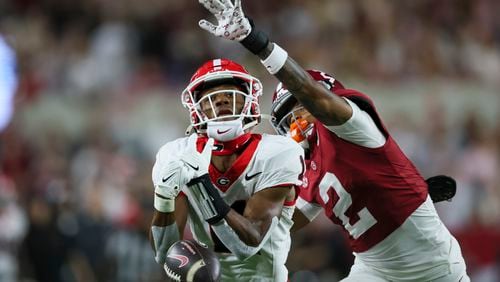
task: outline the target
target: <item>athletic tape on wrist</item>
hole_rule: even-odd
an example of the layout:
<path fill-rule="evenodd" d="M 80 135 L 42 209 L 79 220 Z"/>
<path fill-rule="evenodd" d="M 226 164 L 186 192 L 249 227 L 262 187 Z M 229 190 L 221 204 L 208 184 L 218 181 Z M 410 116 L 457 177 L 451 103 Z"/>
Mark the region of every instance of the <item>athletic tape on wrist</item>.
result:
<path fill-rule="evenodd" d="M 156 193 L 155 192 L 154 201 L 154 208 L 159 211 L 162 212 L 166 213 L 173 212 L 175 209 L 175 200 L 162 197 L 162 196 Z"/>
<path fill-rule="evenodd" d="M 272 43 L 274 47 L 271 53 L 266 59 L 260 61 L 265 66 L 269 73 L 273 75 L 275 74 L 282 68 L 286 61 L 288 57 L 288 53 L 278 45 L 276 43 Z"/>

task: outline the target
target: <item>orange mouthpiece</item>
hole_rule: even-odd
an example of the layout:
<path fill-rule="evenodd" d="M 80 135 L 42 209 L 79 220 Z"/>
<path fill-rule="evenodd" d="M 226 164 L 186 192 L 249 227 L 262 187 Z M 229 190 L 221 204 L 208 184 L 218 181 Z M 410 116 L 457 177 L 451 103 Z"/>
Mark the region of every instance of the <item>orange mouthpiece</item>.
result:
<path fill-rule="evenodd" d="M 304 133 L 309 124 L 307 120 L 300 118 L 296 120 L 290 125 L 290 134 L 293 140 L 294 139 L 298 143 L 306 139 L 306 137 Z"/>

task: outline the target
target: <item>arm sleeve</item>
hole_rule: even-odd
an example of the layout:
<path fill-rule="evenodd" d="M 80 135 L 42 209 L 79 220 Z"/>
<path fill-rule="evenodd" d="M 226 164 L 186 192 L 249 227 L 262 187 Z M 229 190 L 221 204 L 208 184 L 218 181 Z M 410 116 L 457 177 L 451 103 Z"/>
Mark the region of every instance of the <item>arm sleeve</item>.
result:
<path fill-rule="evenodd" d="M 353 111 L 351 118 L 343 124 L 338 126 L 325 126 L 331 131 L 341 138 L 358 145 L 369 148 L 377 148 L 381 147 L 386 143 L 386 139 L 382 133 L 368 113 L 360 109 L 355 103 L 348 99 L 344 98 L 350 105 Z"/>
<path fill-rule="evenodd" d="M 151 226 L 151 233 L 154 241 L 155 259 L 157 263 L 161 264 L 165 263 L 166 258 L 166 254 L 171 245 L 173 245 L 176 241 L 180 240 L 180 236 L 177 225 L 176 223 L 170 225 L 161 227 L 159 226 Z"/>

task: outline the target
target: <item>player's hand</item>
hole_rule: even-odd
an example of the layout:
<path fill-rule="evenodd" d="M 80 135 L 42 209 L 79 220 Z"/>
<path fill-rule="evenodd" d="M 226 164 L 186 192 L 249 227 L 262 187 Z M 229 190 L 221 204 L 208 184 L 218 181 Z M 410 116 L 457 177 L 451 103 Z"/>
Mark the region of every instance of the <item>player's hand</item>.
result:
<path fill-rule="evenodd" d="M 231 0 L 199 0 L 200 3 L 216 17 L 217 24 L 211 23 L 204 19 L 199 21 L 199 26 L 203 29 L 215 35 L 216 36 L 231 40 L 241 41 L 249 35 L 252 29 L 250 22 L 245 16 L 242 10 L 241 4 L 241 0 L 235 0 L 234 5 Z"/>
<path fill-rule="evenodd" d="M 193 172 L 185 166 L 184 162 L 178 159 L 169 161 L 163 168 L 162 179 L 155 184 L 155 191 L 154 206 L 156 210 L 167 213 L 169 212 L 173 212 L 175 207 L 175 199 L 178 195 L 182 187 L 188 183 L 193 177 Z"/>
<path fill-rule="evenodd" d="M 193 174 L 190 169 L 187 168 L 181 160 L 172 160 L 166 164 L 164 168 L 164 172 L 162 175 L 162 180 L 155 187 L 155 192 L 167 198 L 176 198 L 180 191 L 182 187 L 188 183 L 193 177 Z"/>
<path fill-rule="evenodd" d="M 202 152 L 200 154 L 197 150 L 197 134 L 192 134 L 188 140 L 188 147 L 181 157 L 181 161 L 184 163 L 184 167 L 190 171 L 188 176 L 191 176 L 191 179 L 197 178 L 208 173 L 209 166 L 210 164 L 212 151 L 214 140 L 213 138 L 209 138 Z"/>

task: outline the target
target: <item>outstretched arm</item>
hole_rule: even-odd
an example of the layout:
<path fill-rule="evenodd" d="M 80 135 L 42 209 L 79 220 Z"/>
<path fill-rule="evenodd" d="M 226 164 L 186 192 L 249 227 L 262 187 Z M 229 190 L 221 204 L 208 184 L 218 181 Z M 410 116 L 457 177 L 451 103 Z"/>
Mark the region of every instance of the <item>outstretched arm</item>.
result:
<path fill-rule="evenodd" d="M 327 126 L 331 126 L 340 125 L 346 122 L 352 115 L 352 109 L 346 101 L 333 93 L 315 80 L 291 57 L 287 56 L 286 60 L 283 66 L 274 74 L 276 78 L 282 82 L 286 87 L 302 105 L 320 121 Z M 274 43 L 269 42 L 265 49 L 258 54 L 263 62 L 272 55 L 272 50 L 280 47 Z"/>
<path fill-rule="evenodd" d="M 205 20 L 200 21 L 200 27 L 215 35 L 229 40 L 238 41 L 244 45 L 247 49 L 258 56 L 270 73 L 276 76 L 299 101 L 303 106 L 325 125 L 331 126 L 340 125 L 347 121 L 352 115 L 352 110 L 349 104 L 345 100 L 334 94 L 310 77 L 308 73 L 296 62 L 280 47 L 276 44 L 269 41 L 267 35 L 255 28 L 248 18 L 245 17 L 241 5 L 241 0 L 236 0 L 234 4 L 229 0 L 199 0 L 200 3 L 215 16 L 218 22 L 217 24 L 210 23 Z"/>

